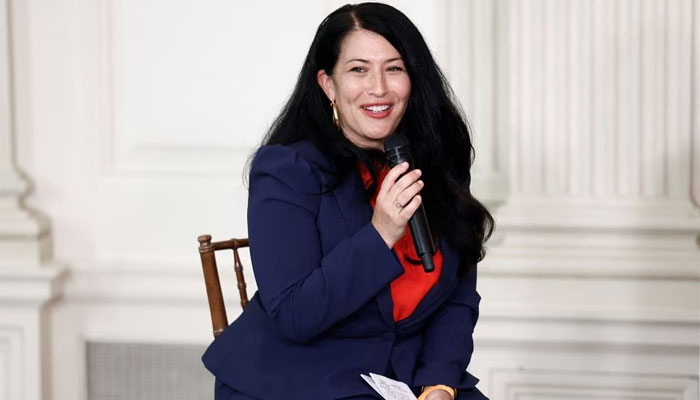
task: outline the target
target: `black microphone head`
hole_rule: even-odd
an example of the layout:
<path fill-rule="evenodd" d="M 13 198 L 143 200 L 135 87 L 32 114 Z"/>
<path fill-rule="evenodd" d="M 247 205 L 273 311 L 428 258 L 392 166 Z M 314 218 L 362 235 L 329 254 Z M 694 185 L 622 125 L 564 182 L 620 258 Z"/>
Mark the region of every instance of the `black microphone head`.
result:
<path fill-rule="evenodd" d="M 395 133 L 387 137 L 384 142 L 384 146 L 385 152 L 391 149 L 405 146 L 409 146 L 409 142 L 407 138 L 403 133 L 399 132 L 395 132 Z"/>
<path fill-rule="evenodd" d="M 407 138 L 403 133 L 396 132 L 385 139 L 384 143 L 385 155 L 391 168 L 403 162 L 407 161 L 411 165 L 413 165 L 409 143 Z"/>

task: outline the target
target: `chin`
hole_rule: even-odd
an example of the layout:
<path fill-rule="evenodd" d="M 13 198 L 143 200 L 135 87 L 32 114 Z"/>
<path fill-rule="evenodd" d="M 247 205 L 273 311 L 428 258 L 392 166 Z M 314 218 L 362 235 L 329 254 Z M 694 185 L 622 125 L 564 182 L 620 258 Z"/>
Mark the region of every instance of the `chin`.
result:
<path fill-rule="evenodd" d="M 388 134 L 384 135 L 378 136 L 373 136 L 372 135 L 371 140 L 378 143 L 383 143 L 388 136 L 391 136 Z"/>
<path fill-rule="evenodd" d="M 379 131 L 372 133 L 369 134 L 368 137 L 374 140 L 383 140 L 389 136 L 390 136 L 393 131 L 392 130 L 388 130 L 384 129 L 386 130 Z"/>

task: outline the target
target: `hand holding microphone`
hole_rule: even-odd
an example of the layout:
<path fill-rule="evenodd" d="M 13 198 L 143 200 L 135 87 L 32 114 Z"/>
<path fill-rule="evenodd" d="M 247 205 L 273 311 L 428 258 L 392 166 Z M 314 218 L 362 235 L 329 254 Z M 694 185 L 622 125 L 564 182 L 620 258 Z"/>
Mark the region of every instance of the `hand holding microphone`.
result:
<path fill-rule="evenodd" d="M 399 239 L 404 236 L 407 223 L 418 208 L 422 199 L 418 194 L 424 185 L 419 179 L 421 171 L 415 170 L 406 173 L 410 167 L 407 162 L 393 167 L 385 177 L 379 189 L 372 219 L 373 224 L 386 243 L 391 249 Z"/>
<path fill-rule="evenodd" d="M 394 134 L 385 140 L 385 153 L 392 168 L 385 178 L 378 192 L 372 223 L 390 248 L 405 234 L 406 223 L 410 226 L 416 251 L 423 262 L 424 270 L 431 273 L 434 269 L 433 257 L 435 250 L 427 219 L 419 193 L 424 184 L 420 179 L 421 171 L 416 169 L 412 169 L 412 159 L 407 139 L 402 134 Z"/>

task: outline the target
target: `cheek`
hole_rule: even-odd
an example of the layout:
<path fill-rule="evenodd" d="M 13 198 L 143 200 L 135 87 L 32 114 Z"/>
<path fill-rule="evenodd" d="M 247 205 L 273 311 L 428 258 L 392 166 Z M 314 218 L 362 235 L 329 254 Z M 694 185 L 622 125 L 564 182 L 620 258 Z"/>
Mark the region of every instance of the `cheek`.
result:
<path fill-rule="evenodd" d="M 403 86 L 403 91 L 404 89 L 403 96 L 404 96 L 406 101 L 407 101 L 410 96 L 411 92 L 411 85 L 410 80 L 407 79 L 404 85 Z"/>
<path fill-rule="evenodd" d="M 409 79 L 400 79 L 402 80 L 397 80 L 393 86 L 393 91 L 402 101 L 407 101 L 410 96 L 411 90 L 411 84 Z"/>
<path fill-rule="evenodd" d="M 343 100 L 348 103 L 353 101 L 359 97 L 362 93 L 362 88 L 358 84 L 354 84 L 350 82 L 347 82 L 342 85 L 338 87 L 338 93 Z"/>

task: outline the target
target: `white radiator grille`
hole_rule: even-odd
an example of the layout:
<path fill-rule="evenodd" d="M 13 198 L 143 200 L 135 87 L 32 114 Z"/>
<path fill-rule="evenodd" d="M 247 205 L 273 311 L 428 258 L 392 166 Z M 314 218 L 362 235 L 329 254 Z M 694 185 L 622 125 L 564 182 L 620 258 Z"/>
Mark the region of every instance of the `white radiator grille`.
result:
<path fill-rule="evenodd" d="M 184 400 L 213 398 L 214 378 L 204 367 L 200 359 L 206 346 L 174 344 L 133 344 L 88 342 L 87 350 L 88 400 Z"/>

